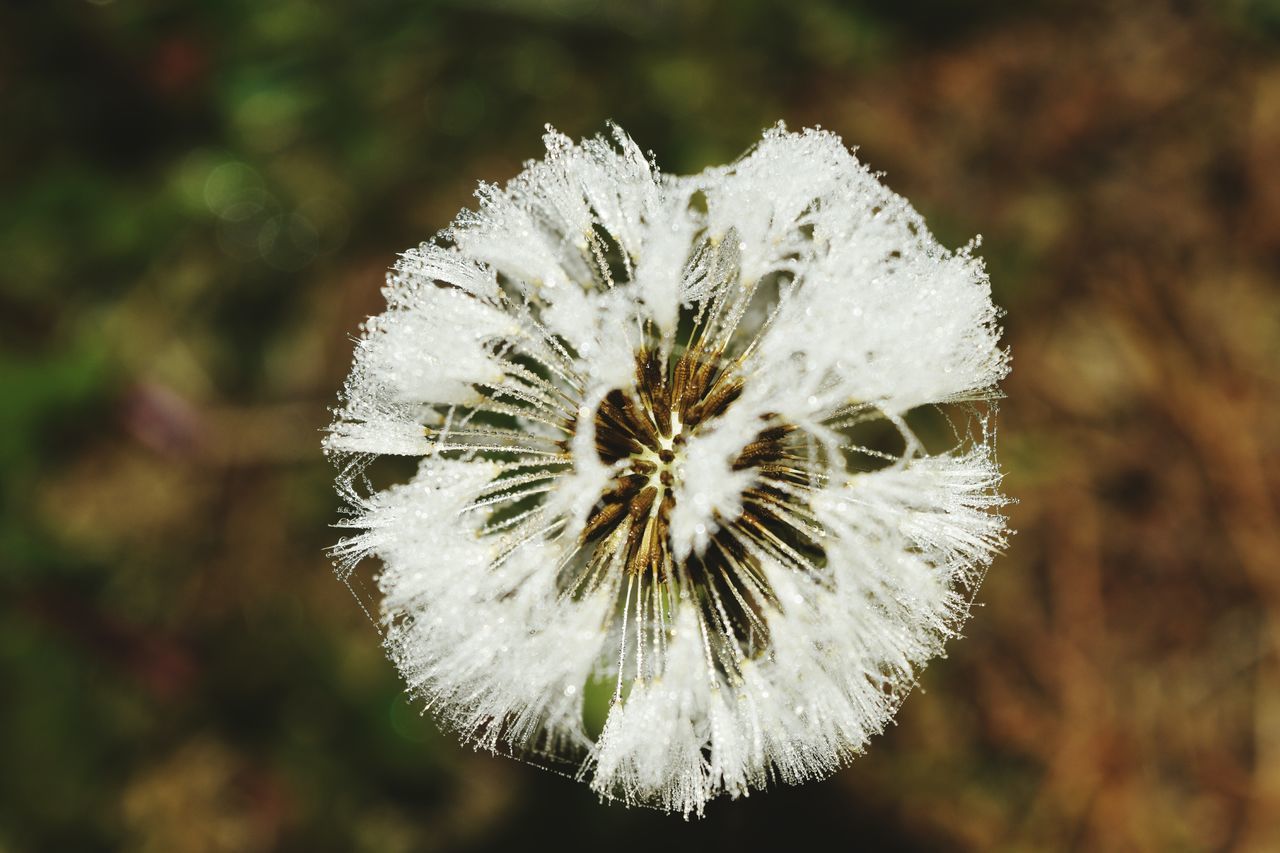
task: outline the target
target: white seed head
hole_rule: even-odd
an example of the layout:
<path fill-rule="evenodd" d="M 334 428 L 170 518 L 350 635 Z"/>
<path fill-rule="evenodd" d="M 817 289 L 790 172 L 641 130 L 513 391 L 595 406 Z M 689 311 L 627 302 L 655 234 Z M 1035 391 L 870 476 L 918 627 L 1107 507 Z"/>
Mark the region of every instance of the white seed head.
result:
<path fill-rule="evenodd" d="M 736 163 L 687 177 L 663 176 L 623 131 L 577 144 L 549 129 L 546 154 L 504 187 L 481 186 L 478 203 L 433 240 L 405 253 L 387 280 L 387 311 L 366 323 L 326 447 L 341 459 L 340 492 L 350 504 L 349 535 L 334 548 L 344 578 L 366 557 L 375 557 L 387 649 L 415 695 L 467 742 L 539 761 L 568 760 L 602 797 L 694 815 L 719 793 L 738 797 L 773 780 L 797 783 L 826 776 L 852 758 L 886 725 L 922 667 L 960 627 L 977 584 L 1005 537 L 989 405 L 939 453 L 911 421 L 924 408 L 991 402 L 1008 366 L 981 260 L 940 247 L 910 204 L 884 187 L 831 132 L 789 133 L 779 124 Z M 366 465 L 379 454 L 419 458 L 412 480 L 380 491 L 363 485 Z M 613 696 L 601 731 L 584 723 L 584 708 L 602 691 Z"/>

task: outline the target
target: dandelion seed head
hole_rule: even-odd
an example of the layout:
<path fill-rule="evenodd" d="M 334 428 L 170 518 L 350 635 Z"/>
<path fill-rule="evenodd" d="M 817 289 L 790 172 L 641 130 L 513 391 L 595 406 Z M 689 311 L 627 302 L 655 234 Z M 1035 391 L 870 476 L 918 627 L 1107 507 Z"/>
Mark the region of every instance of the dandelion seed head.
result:
<path fill-rule="evenodd" d="M 712 797 L 824 777 L 857 755 L 891 718 L 922 667 L 964 622 L 973 591 L 1005 537 L 989 407 L 940 451 L 910 421 L 921 407 L 990 403 L 1008 367 L 982 262 L 939 246 L 909 203 L 890 191 L 829 131 L 789 132 L 779 124 L 736 162 L 691 176 L 663 175 L 621 129 L 577 143 L 548 128 L 545 154 L 504 187 L 481 184 L 476 209 L 462 212 L 440 236 L 404 253 L 387 279 L 387 310 L 366 322 L 325 449 L 340 461 L 339 490 L 351 510 L 335 554 L 344 577 L 368 558 L 375 568 L 386 648 L 414 695 L 470 744 L 536 759 L 566 760 L 603 797 L 698 816 Z M 381 490 L 366 484 L 366 466 L 379 455 L 418 459 L 414 477 Z M 595 684 L 613 690 L 601 731 L 584 722 Z"/>

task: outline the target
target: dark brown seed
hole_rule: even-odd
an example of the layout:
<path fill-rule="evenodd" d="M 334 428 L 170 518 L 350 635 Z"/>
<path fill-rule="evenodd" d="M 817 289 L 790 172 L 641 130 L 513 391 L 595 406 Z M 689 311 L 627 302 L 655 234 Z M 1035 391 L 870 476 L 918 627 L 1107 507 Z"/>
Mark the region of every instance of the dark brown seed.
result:
<path fill-rule="evenodd" d="M 674 569 L 691 581 L 694 595 L 707 623 L 723 627 L 746 654 L 755 655 L 768 646 L 767 609 L 779 607 L 755 555 L 761 551 L 785 558 L 789 552 L 821 567 L 826 556 L 820 544 L 808 531 L 794 526 L 779 508 L 796 506 L 798 499 L 779 484 L 808 484 L 812 476 L 788 446 L 797 428 L 771 413 L 762 417 L 762 430 L 742 449 L 732 464 L 733 470 L 755 470 L 755 484 L 742 494 L 743 512 L 735 519 L 716 518 L 719 528 L 704 553 L 690 555 L 679 568 L 672 565 L 670 522 L 675 506 L 676 477 L 673 467 L 682 448 L 700 425 L 724 413 L 743 393 L 743 382 L 721 352 L 708 352 L 696 343 L 668 366 L 657 351 L 646 348 L 636 354 L 635 387 L 610 390 L 594 417 L 597 455 L 607 464 L 624 463 L 626 467 L 593 507 L 581 537 L 584 543 L 603 541 L 621 529 L 626 533 L 618 547 L 626 573 L 663 582 Z M 673 418 L 682 428 L 673 435 Z"/>

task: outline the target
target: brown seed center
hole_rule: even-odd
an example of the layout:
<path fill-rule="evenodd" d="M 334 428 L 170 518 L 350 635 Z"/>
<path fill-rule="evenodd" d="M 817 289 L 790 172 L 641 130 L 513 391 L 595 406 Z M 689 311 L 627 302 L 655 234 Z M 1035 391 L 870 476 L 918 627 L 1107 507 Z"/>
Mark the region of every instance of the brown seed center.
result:
<path fill-rule="evenodd" d="M 598 544 L 588 566 L 601 567 L 620 559 L 624 572 L 642 582 L 664 583 L 673 572 L 682 584 L 688 583 L 706 621 L 748 654 L 757 654 L 769 643 L 764 604 L 779 606 L 759 564 L 758 554 L 766 553 L 783 562 L 816 566 L 826 562 L 822 547 L 812 533 L 797 526 L 795 486 L 807 482 L 804 458 L 795 454 L 796 427 L 771 414 L 763 416 L 760 430 L 731 463 L 734 470 L 752 469 L 758 475 L 742 495 L 742 513 L 735 518 L 715 517 L 716 527 L 706 548 L 675 564 L 669 533 L 687 442 L 705 424 L 723 413 L 742 393 L 742 381 L 733 364 L 694 345 L 668 366 L 657 352 L 646 349 L 637 353 L 634 386 L 610 390 L 594 414 L 596 452 L 602 462 L 616 467 L 617 475 L 590 512 L 582 536 L 582 544 Z M 592 567 L 588 574 L 600 578 Z"/>

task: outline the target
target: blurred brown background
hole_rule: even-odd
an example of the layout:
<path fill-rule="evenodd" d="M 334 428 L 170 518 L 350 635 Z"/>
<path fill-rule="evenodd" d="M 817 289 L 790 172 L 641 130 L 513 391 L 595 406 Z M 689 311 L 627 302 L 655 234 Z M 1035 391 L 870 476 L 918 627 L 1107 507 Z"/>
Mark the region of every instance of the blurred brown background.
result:
<path fill-rule="evenodd" d="M 121 849 L 155 851 L 590 849 L 764 849 L 820 842 L 848 850 L 1280 850 L 1280 400 L 1280 3 L 834 0 L 631 0 L 88 2 L 59 0 L 0 9 L 0 851 Z M 612 117 L 673 172 L 731 160 L 778 118 L 837 130 L 955 246 L 980 232 L 1015 360 L 999 425 L 1015 538 L 989 574 L 967 636 L 930 667 L 893 728 L 834 780 L 715 804 L 701 823 L 599 804 L 582 784 L 461 748 L 405 702 L 371 624 L 327 564 L 338 504 L 318 445 L 361 318 L 380 309 L 381 275 L 397 253 L 444 227 L 481 179 L 503 181 L 539 152 L 544 121 L 576 137 L 600 131 Z"/>

